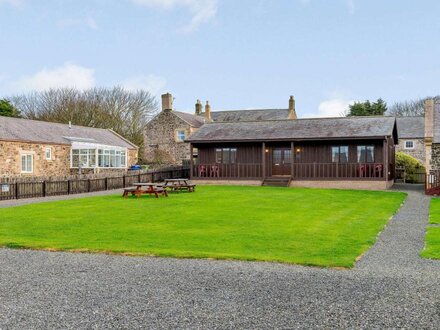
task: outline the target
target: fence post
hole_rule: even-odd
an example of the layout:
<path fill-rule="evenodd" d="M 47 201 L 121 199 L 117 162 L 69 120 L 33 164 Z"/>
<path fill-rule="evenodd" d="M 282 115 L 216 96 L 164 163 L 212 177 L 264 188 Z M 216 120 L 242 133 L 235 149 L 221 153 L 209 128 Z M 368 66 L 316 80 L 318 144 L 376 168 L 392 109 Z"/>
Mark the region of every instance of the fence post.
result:
<path fill-rule="evenodd" d="M 19 184 L 17 180 L 15 183 L 15 195 L 16 199 L 19 199 Z"/>
<path fill-rule="evenodd" d="M 123 177 L 123 188 L 125 188 L 126 178 L 124 174 Z"/>
<path fill-rule="evenodd" d="M 151 174 L 151 181 L 154 182 L 154 170 Z"/>
<path fill-rule="evenodd" d="M 138 177 L 138 182 L 141 182 L 141 175 L 139 172 Z"/>
<path fill-rule="evenodd" d="M 71 180 L 68 180 L 67 182 L 67 186 L 68 190 L 67 188 L 67 194 L 70 195 L 71 191 Z"/>
<path fill-rule="evenodd" d="M 108 177 L 105 177 L 105 190 L 108 190 Z"/>
<path fill-rule="evenodd" d="M 91 190 L 91 181 L 92 180 L 88 179 L 88 192 L 92 191 Z"/>
<path fill-rule="evenodd" d="M 46 181 L 43 181 L 42 184 L 42 193 L 43 197 L 46 197 Z"/>

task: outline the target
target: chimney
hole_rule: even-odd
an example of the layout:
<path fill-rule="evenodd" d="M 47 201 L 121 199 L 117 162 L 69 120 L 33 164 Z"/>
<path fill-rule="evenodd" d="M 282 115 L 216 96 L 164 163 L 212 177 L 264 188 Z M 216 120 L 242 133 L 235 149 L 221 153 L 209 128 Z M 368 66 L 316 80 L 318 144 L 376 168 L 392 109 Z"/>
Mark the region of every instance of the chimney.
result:
<path fill-rule="evenodd" d="M 168 93 L 161 95 L 162 101 L 162 111 L 170 111 L 172 110 L 172 106 L 173 100 L 172 94 Z"/>
<path fill-rule="evenodd" d="M 200 116 L 202 112 L 202 108 L 203 108 L 202 104 L 200 100 L 197 100 L 197 101 L 195 105 L 195 115 L 196 115 Z"/>
<path fill-rule="evenodd" d="M 210 122 L 211 120 L 211 106 L 210 106 L 208 101 L 206 101 L 205 110 L 205 121 Z"/>
<path fill-rule="evenodd" d="M 431 165 L 432 153 L 431 155 L 433 137 L 434 125 L 434 99 L 427 99 L 424 104 L 425 112 L 425 158 L 426 170 L 428 174 L 431 169 Z"/>
<path fill-rule="evenodd" d="M 295 100 L 293 96 L 290 96 L 289 102 L 289 106 L 288 111 L 289 109 L 288 115 L 288 119 L 297 119 L 297 116 L 295 106 Z"/>

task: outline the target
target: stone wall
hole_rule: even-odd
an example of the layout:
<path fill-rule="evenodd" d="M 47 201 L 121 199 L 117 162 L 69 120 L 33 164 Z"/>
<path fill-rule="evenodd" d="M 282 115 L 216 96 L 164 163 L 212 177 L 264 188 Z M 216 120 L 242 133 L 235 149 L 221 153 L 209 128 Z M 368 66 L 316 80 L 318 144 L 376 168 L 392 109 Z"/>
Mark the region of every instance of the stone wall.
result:
<path fill-rule="evenodd" d="M 399 143 L 396 147 L 396 152 L 402 152 L 415 158 L 419 160 L 425 165 L 426 159 L 425 144 L 424 139 L 399 139 Z M 405 141 L 409 141 L 408 140 L 414 141 L 414 149 L 405 149 Z"/>
<path fill-rule="evenodd" d="M 62 176 L 74 174 L 78 174 L 78 169 L 70 169 L 70 145 L 61 145 L 43 144 L 20 142 L 0 141 L 0 176 Z M 33 173 L 21 173 L 21 154 L 33 154 Z M 128 150 L 127 166 L 137 163 L 137 150 Z M 45 154 L 46 148 L 52 148 L 52 156 L 50 160 L 46 159 Z M 125 169 L 120 170 L 116 169 L 103 169 L 113 173 L 117 171 L 125 172 Z M 86 174 L 87 169 L 83 169 L 81 173 Z M 93 170 L 88 171 L 93 173 Z"/>
<path fill-rule="evenodd" d="M 311 181 L 303 180 L 292 180 L 290 186 L 291 187 L 301 187 L 314 188 L 337 189 L 345 189 L 368 190 L 386 190 L 392 187 L 394 183 L 393 181 L 374 181 L 352 180 L 309 180 Z"/>
<path fill-rule="evenodd" d="M 434 144 L 433 142 L 431 149 L 431 170 L 440 170 L 440 144 Z"/>
<path fill-rule="evenodd" d="M 184 130 L 187 138 L 193 130 L 190 125 L 172 113 L 172 109 L 163 111 L 147 124 L 144 135 L 144 143 L 145 147 L 144 152 L 144 162 L 160 163 L 167 165 L 180 165 L 184 159 L 190 159 L 190 148 L 189 143 L 181 142 L 177 142 L 176 137 L 176 130 Z"/>
<path fill-rule="evenodd" d="M 36 143 L 0 141 L 0 176 L 60 176 L 70 174 L 70 146 L 66 145 L 34 144 Z M 33 173 L 21 173 L 21 154 L 33 154 Z M 45 156 L 45 152 L 46 148 L 52 148 L 52 158 L 48 161 Z"/>

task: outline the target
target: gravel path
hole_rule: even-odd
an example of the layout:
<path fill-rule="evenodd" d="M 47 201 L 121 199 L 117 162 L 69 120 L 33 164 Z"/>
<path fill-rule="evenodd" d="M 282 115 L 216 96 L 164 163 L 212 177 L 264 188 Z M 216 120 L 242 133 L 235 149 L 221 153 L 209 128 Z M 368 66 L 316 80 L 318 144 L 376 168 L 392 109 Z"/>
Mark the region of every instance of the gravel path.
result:
<path fill-rule="evenodd" d="M 420 193 L 411 191 L 406 204 L 381 234 L 377 243 L 352 270 L 323 269 L 270 263 L 131 257 L 0 249 L 0 329 L 26 329 L 155 328 L 217 329 L 314 328 L 411 328 L 438 329 L 440 325 L 440 262 L 423 260 L 417 256 L 423 245 L 423 235 L 427 221 L 427 207 L 429 200 Z"/>
<path fill-rule="evenodd" d="M 36 198 L 16 199 L 0 201 L 0 208 L 10 207 L 31 204 L 48 202 L 52 201 L 65 200 L 73 199 L 84 198 L 95 196 L 99 196 L 117 194 L 122 194 L 123 190 L 121 188 L 116 190 L 112 190 L 102 191 L 87 193 L 67 195 L 44 197 Z"/>

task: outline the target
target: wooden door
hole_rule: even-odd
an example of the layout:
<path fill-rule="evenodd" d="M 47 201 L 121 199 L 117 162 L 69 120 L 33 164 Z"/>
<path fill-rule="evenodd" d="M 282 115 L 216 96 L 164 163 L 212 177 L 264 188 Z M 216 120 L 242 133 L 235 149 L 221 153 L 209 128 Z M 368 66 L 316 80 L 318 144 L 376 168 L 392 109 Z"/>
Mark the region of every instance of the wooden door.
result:
<path fill-rule="evenodd" d="M 279 175 L 279 176 L 286 175 L 291 175 L 292 152 L 290 148 L 273 148 L 272 151 L 272 175 L 276 176 Z"/>

